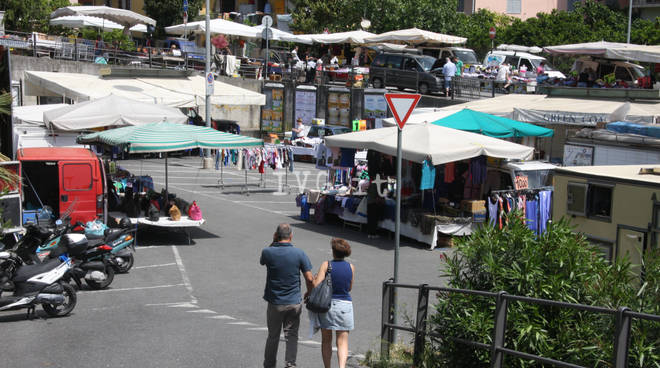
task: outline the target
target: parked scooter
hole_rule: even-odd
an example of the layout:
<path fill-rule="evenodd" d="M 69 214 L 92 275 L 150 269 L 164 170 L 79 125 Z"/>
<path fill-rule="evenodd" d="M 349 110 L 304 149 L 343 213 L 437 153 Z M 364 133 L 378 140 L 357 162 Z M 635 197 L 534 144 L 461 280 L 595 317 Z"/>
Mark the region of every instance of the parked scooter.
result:
<path fill-rule="evenodd" d="M 64 316 L 70 313 L 75 307 L 77 301 L 75 289 L 63 280 L 72 266 L 71 259 L 65 255 L 44 263 L 28 265 L 24 263 L 14 250 L 0 252 L 0 311 L 27 308 L 28 319 L 36 314 L 36 306 L 41 304 L 45 312 L 50 316 Z M 73 247 L 69 248 L 75 252 L 77 248 Z M 2 295 L 12 291 L 11 295 Z"/>

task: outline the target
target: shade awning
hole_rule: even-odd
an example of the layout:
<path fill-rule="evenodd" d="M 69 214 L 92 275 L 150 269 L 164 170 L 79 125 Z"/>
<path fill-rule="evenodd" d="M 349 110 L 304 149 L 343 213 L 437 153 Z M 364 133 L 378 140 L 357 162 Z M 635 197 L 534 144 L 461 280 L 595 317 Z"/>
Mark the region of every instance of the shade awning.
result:
<path fill-rule="evenodd" d="M 574 44 L 551 46 L 544 47 L 544 51 L 551 54 L 566 55 L 586 55 L 597 56 L 609 59 L 628 60 L 655 63 L 660 62 L 660 46 L 654 45 L 653 46 L 645 45 L 629 44 L 600 41 L 598 42 L 593 42 Z"/>
<path fill-rule="evenodd" d="M 125 27 L 117 23 L 110 20 L 92 16 L 76 15 L 71 16 L 63 16 L 49 20 L 49 24 L 56 26 L 61 26 L 71 28 L 76 28 L 91 27 L 103 29 L 105 31 L 111 31 L 116 29 L 123 30 Z M 145 33 L 148 31 L 144 24 L 138 24 L 128 29 L 131 31 Z"/>
<path fill-rule="evenodd" d="M 20 125 L 22 124 L 38 126 L 44 126 L 43 115 L 45 111 L 58 109 L 69 105 L 66 104 L 47 104 L 45 105 L 32 105 L 20 106 L 12 107 L 12 121 L 14 125 Z"/>
<path fill-rule="evenodd" d="M 482 134 L 487 136 L 499 138 L 522 137 L 550 137 L 554 135 L 554 130 L 530 124 L 521 122 L 511 119 L 466 109 L 460 111 L 435 121 L 432 124 L 474 133 Z"/>
<path fill-rule="evenodd" d="M 344 32 L 312 34 L 300 35 L 307 38 L 311 38 L 314 42 L 318 43 L 329 44 L 345 43 L 358 44 L 365 44 L 365 37 L 375 36 L 375 34 L 366 31 L 360 30 L 353 31 Z"/>
<path fill-rule="evenodd" d="M 209 30 L 211 34 L 220 34 L 243 37 L 250 38 L 259 38 L 260 36 L 256 30 L 251 27 L 244 24 L 222 19 L 211 19 L 209 23 Z M 179 24 L 167 27 L 165 27 L 165 31 L 169 34 L 183 35 L 185 33 L 204 33 L 206 30 L 206 21 L 197 21 L 184 24 Z"/>
<path fill-rule="evenodd" d="M 51 12 L 50 18 L 56 18 L 64 16 L 82 15 L 99 17 L 113 21 L 122 25 L 123 26 L 131 27 L 137 24 L 141 24 L 156 25 L 156 20 L 151 18 L 129 10 L 104 6 L 69 6 L 56 9 L 52 14 Z"/>
<path fill-rule="evenodd" d="M 140 125 L 164 121 L 179 124 L 187 122 L 188 117 L 178 109 L 164 105 L 140 102 L 114 95 L 110 95 L 99 99 L 66 106 L 57 109 L 43 112 L 43 120 L 47 127 L 55 127 L 61 130 L 74 131 L 85 130 L 103 127 L 113 126 Z"/>
<path fill-rule="evenodd" d="M 364 41 L 369 43 L 401 41 L 412 44 L 428 43 L 430 44 L 434 43 L 439 44 L 463 44 L 467 42 L 467 38 L 437 33 L 416 28 L 410 28 L 408 29 L 398 30 L 387 32 L 381 34 L 365 37 Z"/>
<path fill-rule="evenodd" d="M 129 152 L 136 153 L 169 152 L 197 148 L 206 148 L 211 149 L 257 147 L 263 145 L 263 140 L 219 131 L 211 128 L 192 125 L 162 122 L 114 129 L 93 133 L 78 137 L 77 142 L 81 144 L 89 144 L 98 143 L 113 146 L 127 147 Z"/>
<path fill-rule="evenodd" d="M 269 39 L 272 41 L 279 41 L 300 43 L 307 44 L 312 44 L 313 42 L 311 38 L 300 35 L 296 35 L 291 33 L 280 30 L 276 28 L 270 27 L 272 34 L 272 38 Z M 263 30 L 266 28 L 262 25 L 259 25 L 251 27 L 256 31 L 259 36 L 259 38 L 263 38 Z"/>
<path fill-rule="evenodd" d="M 471 158 L 483 155 L 499 158 L 524 160 L 532 158 L 534 148 L 486 136 L 439 126 L 431 124 L 418 124 L 420 125 L 405 126 L 402 133 L 402 158 L 408 160 L 420 163 L 429 158 L 433 165 L 437 165 Z M 396 156 L 397 152 L 397 127 L 389 127 L 325 137 L 326 146 L 359 149 L 370 149 L 386 154 Z"/>
<path fill-rule="evenodd" d="M 63 96 L 80 101 L 98 99 L 112 94 L 137 101 L 163 104 L 175 107 L 194 107 L 203 102 L 205 94 L 205 82 L 202 76 L 192 76 L 185 78 L 103 78 L 96 75 L 67 73 L 26 71 L 25 76 L 26 85 L 25 90 L 26 95 L 41 96 Z M 218 105 L 265 105 L 265 95 L 215 80 L 214 85 L 214 93 L 211 97 L 211 103 Z"/>

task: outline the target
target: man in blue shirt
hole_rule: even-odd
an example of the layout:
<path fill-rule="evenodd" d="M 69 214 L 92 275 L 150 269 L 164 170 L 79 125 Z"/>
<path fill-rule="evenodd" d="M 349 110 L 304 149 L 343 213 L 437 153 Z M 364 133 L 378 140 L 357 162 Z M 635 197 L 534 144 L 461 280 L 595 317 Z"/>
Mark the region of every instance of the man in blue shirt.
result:
<path fill-rule="evenodd" d="M 449 97 L 451 82 L 452 77 L 456 74 L 457 68 L 456 70 L 456 65 L 451 61 L 449 57 L 447 57 L 446 62 L 443 67 L 444 85 L 446 93 L 446 97 Z"/>
<path fill-rule="evenodd" d="M 260 265 L 267 265 L 267 277 L 263 299 L 268 302 L 267 319 L 268 335 L 265 348 L 264 359 L 264 368 L 275 367 L 280 336 L 280 332 L 283 327 L 286 344 L 285 361 L 285 367 L 296 367 L 296 361 L 299 323 L 302 310 L 302 300 L 300 280 L 300 272 L 304 276 L 308 293 L 313 287 L 313 278 L 311 262 L 305 253 L 291 244 L 292 232 L 289 224 L 283 223 L 278 226 L 274 236 L 274 242 L 268 247 L 262 250 Z"/>

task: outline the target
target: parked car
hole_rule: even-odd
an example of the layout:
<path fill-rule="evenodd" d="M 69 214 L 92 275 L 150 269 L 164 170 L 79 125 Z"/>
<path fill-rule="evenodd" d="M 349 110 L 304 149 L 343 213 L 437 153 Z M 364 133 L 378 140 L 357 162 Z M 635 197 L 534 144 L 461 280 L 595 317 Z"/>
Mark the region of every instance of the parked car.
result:
<path fill-rule="evenodd" d="M 306 137 L 314 138 L 319 137 L 331 136 L 351 132 L 350 128 L 344 126 L 334 125 L 312 125 Z"/>
<path fill-rule="evenodd" d="M 180 38 L 173 38 L 164 40 L 163 47 L 165 49 L 171 49 L 171 46 L 174 45 L 182 52 L 182 57 L 186 57 L 190 60 L 204 62 L 205 58 L 205 53 L 204 49 L 199 47 L 192 41 Z"/>
<path fill-rule="evenodd" d="M 524 52 L 512 51 L 496 50 L 488 53 L 485 57 L 483 63 L 484 66 L 499 66 L 502 62 L 506 62 L 515 69 L 520 69 L 521 65 L 525 65 L 528 71 L 528 75 L 536 75 L 536 71 L 541 62 L 545 62 L 544 69 L 548 77 L 553 78 L 559 78 L 564 79 L 565 75 L 553 67 L 544 57 L 537 55 Z"/>
<path fill-rule="evenodd" d="M 369 69 L 370 80 L 374 88 L 383 88 L 387 86 L 394 86 L 401 90 L 408 88 L 416 90 L 422 94 L 426 94 L 443 90 L 443 80 L 438 59 L 430 56 L 402 53 L 381 53 L 376 56 Z"/>
<path fill-rule="evenodd" d="M 72 224 L 79 221 L 84 223 L 100 217 L 105 223 L 107 219 L 107 180 L 102 160 L 90 149 L 80 148 L 50 147 L 48 148 L 22 148 L 17 151 L 17 159 L 20 163 L 20 172 L 24 185 L 22 192 L 22 197 L 24 213 L 24 222 L 30 213 L 47 205 L 53 209 L 53 214 L 58 217 L 67 214 L 71 217 Z"/>
<path fill-rule="evenodd" d="M 595 59 L 588 56 L 577 58 L 574 63 L 571 70 L 580 73 L 591 68 L 595 73 L 596 79 L 602 79 L 606 75 L 613 73 L 617 81 L 624 81 L 630 84 L 636 84 L 638 79 L 645 76 L 645 68 L 639 65 L 624 61 L 604 59 Z"/>

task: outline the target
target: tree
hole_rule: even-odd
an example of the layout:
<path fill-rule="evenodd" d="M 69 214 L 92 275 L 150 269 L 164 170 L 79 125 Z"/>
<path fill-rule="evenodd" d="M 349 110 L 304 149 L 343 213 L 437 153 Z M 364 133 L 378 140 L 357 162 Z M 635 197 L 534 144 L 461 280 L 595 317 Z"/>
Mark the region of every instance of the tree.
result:
<path fill-rule="evenodd" d="M 504 291 L 510 294 L 558 301 L 616 308 L 626 306 L 636 311 L 654 314 L 660 314 L 660 249 L 650 247 L 643 256 L 646 272 L 644 282 L 640 284 L 640 265 L 631 265 L 627 259 L 617 259 L 610 263 L 601 256 L 599 250 L 589 244 L 583 236 L 575 233 L 569 223 L 563 219 L 549 225 L 547 232 L 539 236 L 528 229 L 519 213 L 508 216 L 507 225 L 501 230 L 486 225 L 459 243 L 454 253 L 446 259 L 446 272 L 450 287 L 494 292 Z M 507 315 L 506 346 L 512 349 L 590 367 L 605 366 L 612 360 L 614 325 L 612 316 L 521 302 L 510 302 Z M 494 304 L 492 299 L 458 294 L 444 294 L 439 297 L 431 328 L 442 337 L 434 340 L 427 355 L 431 361 L 427 366 L 468 367 L 486 366 L 490 360 L 490 352 L 454 342 L 449 336 L 488 344 L 492 335 Z M 660 357 L 660 323 L 640 323 L 634 322 L 631 331 L 629 367 L 656 367 Z M 539 364 L 507 356 L 506 367 L 533 367 Z"/>
<path fill-rule="evenodd" d="M 49 17 L 52 12 L 58 8 L 71 5 L 69 0 L 4 0 L 0 2 L 0 10 L 5 10 L 5 28 L 9 30 L 29 33 L 30 32 L 57 33 L 61 32 L 61 27 L 53 27 L 49 25 Z"/>
<path fill-rule="evenodd" d="M 144 0 L 144 9 L 147 15 L 157 21 L 156 31 L 154 36 L 164 38 L 166 35 L 164 28 L 172 25 L 183 23 L 183 0 Z M 188 0 L 188 10 L 189 20 L 192 20 L 199 13 L 203 3 L 203 0 Z"/>

